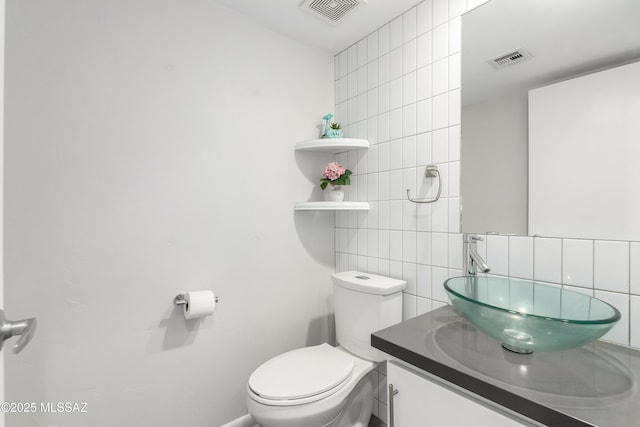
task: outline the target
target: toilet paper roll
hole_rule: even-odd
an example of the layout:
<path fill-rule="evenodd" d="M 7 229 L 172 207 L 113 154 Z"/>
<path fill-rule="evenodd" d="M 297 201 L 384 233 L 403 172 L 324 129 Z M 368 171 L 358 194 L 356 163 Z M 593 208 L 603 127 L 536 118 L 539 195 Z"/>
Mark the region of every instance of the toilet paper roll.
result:
<path fill-rule="evenodd" d="M 184 315 L 185 319 L 194 319 L 213 314 L 215 310 L 215 296 L 212 290 L 204 290 L 202 291 L 193 291 L 185 293 L 185 299 L 187 302 L 184 307 Z"/>

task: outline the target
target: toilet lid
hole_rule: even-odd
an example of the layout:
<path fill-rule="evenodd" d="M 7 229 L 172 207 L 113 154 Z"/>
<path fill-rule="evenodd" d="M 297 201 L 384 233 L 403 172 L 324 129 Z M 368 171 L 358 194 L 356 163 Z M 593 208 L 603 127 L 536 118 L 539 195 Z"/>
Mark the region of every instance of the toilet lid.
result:
<path fill-rule="evenodd" d="M 248 382 L 249 388 L 260 397 L 273 400 L 289 400 L 300 399 L 323 393 L 343 383 L 351 374 L 354 364 L 353 358 L 346 353 L 336 349 L 328 344 L 322 344 L 318 346 L 307 347 L 287 352 L 273 358 L 266 362 L 254 371 Z"/>

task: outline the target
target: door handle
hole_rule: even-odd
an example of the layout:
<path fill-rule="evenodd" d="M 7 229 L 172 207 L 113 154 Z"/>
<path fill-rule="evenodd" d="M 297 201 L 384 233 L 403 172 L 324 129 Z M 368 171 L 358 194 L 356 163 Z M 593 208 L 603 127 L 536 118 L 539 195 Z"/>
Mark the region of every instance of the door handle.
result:
<path fill-rule="evenodd" d="M 394 427 L 394 396 L 399 393 L 399 390 L 394 388 L 393 384 L 389 384 L 388 388 L 389 388 L 388 398 L 389 408 L 389 427 Z"/>
<path fill-rule="evenodd" d="M 12 348 L 13 352 L 16 354 L 23 350 L 26 345 L 30 342 L 35 332 L 37 326 L 37 322 L 36 318 L 32 318 L 18 321 L 9 321 L 5 318 L 4 311 L 0 309 L 0 351 L 2 348 L 4 341 L 14 336 L 21 336 Z"/>

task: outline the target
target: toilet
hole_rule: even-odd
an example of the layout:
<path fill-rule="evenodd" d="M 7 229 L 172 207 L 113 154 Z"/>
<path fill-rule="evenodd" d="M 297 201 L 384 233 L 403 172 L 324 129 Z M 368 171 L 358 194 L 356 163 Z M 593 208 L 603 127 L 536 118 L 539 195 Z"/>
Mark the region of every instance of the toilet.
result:
<path fill-rule="evenodd" d="M 247 410 L 261 427 L 367 427 L 372 410 L 373 383 L 368 375 L 379 363 L 385 360 L 385 354 L 370 346 L 371 333 L 402 321 L 402 291 L 406 285 L 405 281 L 354 271 L 332 274 L 334 297 L 336 338 L 339 345 L 335 347 L 325 344 L 297 349 L 279 355 L 265 362 L 252 373 L 247 384 Z"/>

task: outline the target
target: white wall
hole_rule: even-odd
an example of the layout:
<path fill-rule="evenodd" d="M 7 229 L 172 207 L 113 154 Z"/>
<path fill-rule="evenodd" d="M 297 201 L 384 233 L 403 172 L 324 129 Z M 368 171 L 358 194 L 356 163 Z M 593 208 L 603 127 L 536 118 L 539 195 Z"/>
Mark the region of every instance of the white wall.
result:
<path fill-rule="evenodd" d="M 527 162 L 527 97 L 525 91 L 467 106 L 462 108 L 462 141 L 466 141 L 461 146 L 461 194 L 463 194 L 463 212 L 462 231 L 473 233 L 491 231 L 514 234 L 527 234 L 528 167 Z M 473 215 L 463 215 L 471 211 Z"/>
<path fill-rule="evenodd" d="M 305 200 L 318 183 L 306 178 L 309 166 L 321 171 L 321 161 L 295 158 L 294 142 L 316 136 L 321 117 L 333 108 L 332 57 L 274 33 L 210 1 L 36 0 L 9 2 L 7 12 L 5 217 L 6 305 L 11 318 L 37 317 L 40 325 L 34 340 L 19 357 L 7 357 L 7 400 L 19 402 L 88 402 L 88 414 L 40 414 L 11 415 L 10 426 L 219 426 L 245 413 L 245 383 L 253 369 L 276 353 L 329 339 L 330 274 L 333 270 L 332 215 L 293 214 L 294 201 Z M 188 323 L 172 307 L 173 296 L 185 289 L 213 289 L 221 298 L 216 316 Z"/>

